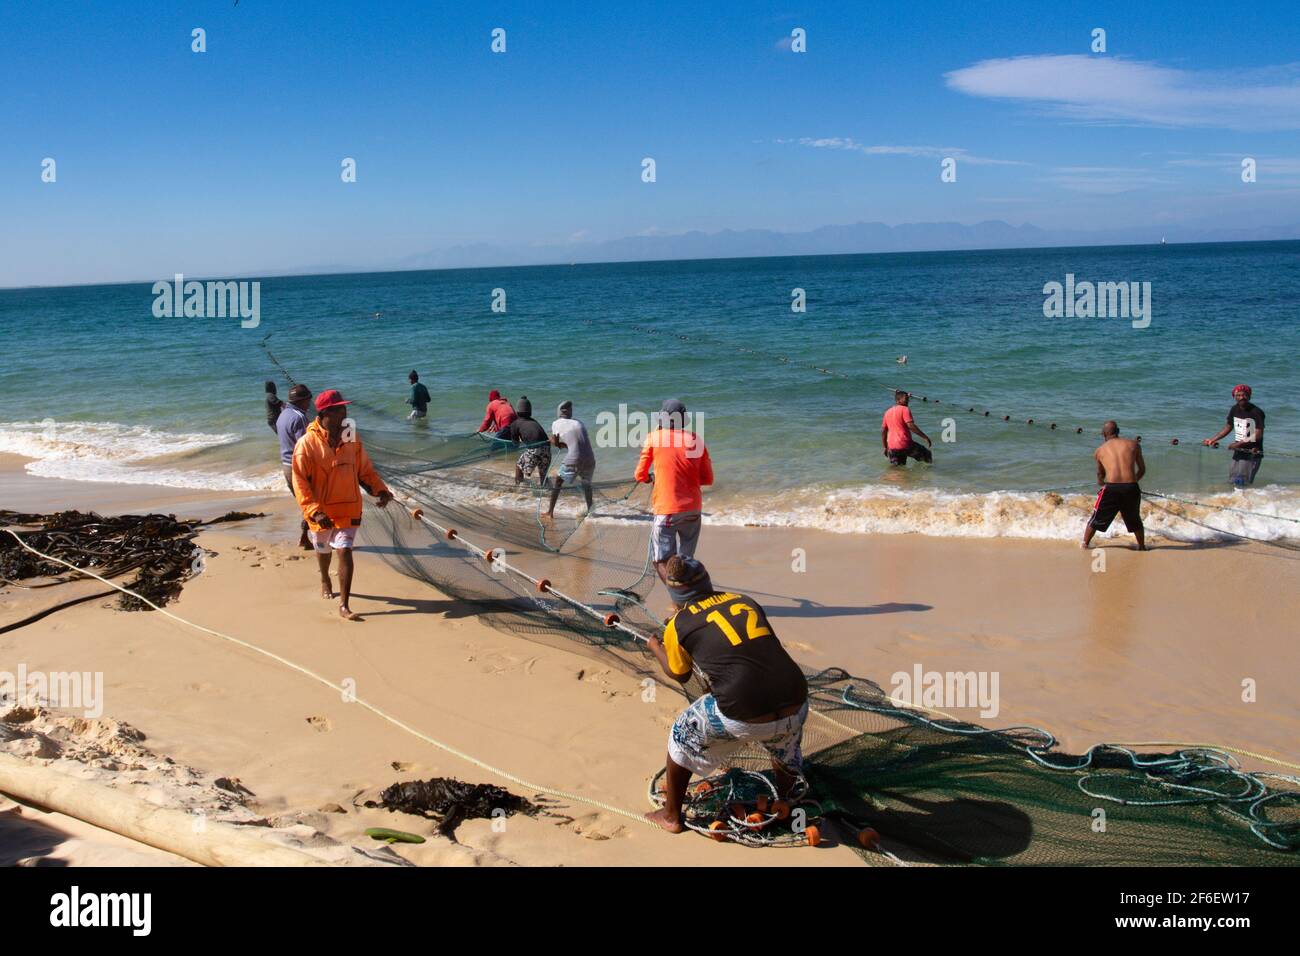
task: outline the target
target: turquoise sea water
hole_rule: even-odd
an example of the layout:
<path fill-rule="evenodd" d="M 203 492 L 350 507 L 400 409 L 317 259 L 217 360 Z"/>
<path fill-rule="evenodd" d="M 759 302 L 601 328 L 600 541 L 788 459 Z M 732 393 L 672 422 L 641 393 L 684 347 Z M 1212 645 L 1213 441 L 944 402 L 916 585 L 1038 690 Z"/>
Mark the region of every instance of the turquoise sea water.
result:
<path fill-rule="evenodd" d="M 1091 453 L 1102 420 L 1114 417 L 1126 435 L 1142 435 L 1149 469 L 1145 487 L 1182 495 L 1223 495 L 1229 454 L 1195 445 L 1222 427 L 1234 384 L 1247 381 L 1267 414 L 1266 457 L 1252 501 L 1291 515 L 1300 483 L 1300 242 L 843 256 L 511 268 L 261 279 L 260 327 L 245 330 L 234 318 L 154 318 L 151 284 L 0 291 L 0 324 L 7 356 L 0 377 L 0 450 L 34 458 L 29 471 L 70 478 L 230 487 L 277 487 L 274 439 L 262 418 L 262 381 L 280 377 L 261 347 L 263 339 L 295 378 L 403 415 L 407 371 L 416 367 L 434 397 L 430 430 L 456 433 L 476 429 L 489 388 L 531 397 L 538 418 L 548 425 L 557 402 L 568 397 L 595 434 L 600 412 L 656 410 L 663 397 L 679 397 L 698 414 L 720 478 L 713 506 L 719 520 L 773 520 L 854 529 L 1058 535 L 1058 524 L 1024 493 L 1092 483 Z M 1151 325 L 1138 329 L 1126 318 L 1044 318 L 1044 283 L 1065 279 L 1151 283 Z M 896 385 L 944 403 L 912 402 L 918 423 L 935 439 L 935 466 L 889 469 L 880 451 L 880 418 Z M 630 467 L 634 451 L 599 448 L 605 477 Z M 806 290 L 807 313 L 790 310 L 795 288 Z M 493 289 L 505 290 L 506 313 L 492 312 Z M 954 442 L 941 442 L 945 418 L 956 424 Z"/>

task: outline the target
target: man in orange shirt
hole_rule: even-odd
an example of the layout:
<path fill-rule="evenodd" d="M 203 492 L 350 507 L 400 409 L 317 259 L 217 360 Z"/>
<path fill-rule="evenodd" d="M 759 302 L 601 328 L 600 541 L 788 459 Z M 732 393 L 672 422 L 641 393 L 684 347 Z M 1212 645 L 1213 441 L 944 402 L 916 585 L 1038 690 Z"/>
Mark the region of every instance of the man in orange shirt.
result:
<path fill-rule="evenodd" d="M 707 448 L 695 433 L 685 430 L 686 406 L 678 400 L 670 399 L 662 403 L 661 426 L 648 436 L 641 452 L 635 476 L 637 482 L 653 481 L 652 503 L 655 516 L 651 542 L 652 558 L 660 578 L 666 582 L 666 564 L 673 555 L 693 557 L 701 529 L 702 486 L 712 485 L 714 476 Z"/>
<path fill-rule="evenodd" d="M 392 500 L 392 494 L 376 471 L 353 428 L 343 429 L 346 402 L 337 390 L 329 389 L 317 396 L 315 402 L 318 415 L 295 445 L 292 458 L 293 490 L 310 530 L 311 541 L 317 554 L 324 598 L 333 599 L 330 571 L 333 550 L 339 552 L 340 616 L 346 620 L 360 619 L 350 610 L 349 603 L 353 574 L 353 545 L 362 514 L 361 487 L 377 499 L 378 507 L 383 508 Z"/>
<path fill-rule="evenodd" d="M 932 446 L 931 440 L 915 423 L 908 405 L 910 397 L 906 391 L 898 389 L 895 393 L 896 404 L 885 412 L 882 422 L 882 442 L 885 454 L 891 465 L 906 465 L 907 458 L 911 457 L 925 463 L 932 463 L 932 454 L 929 448 L 922 446 L 912 438 L 913 432 L 925 440 L 927 446 Z"/>

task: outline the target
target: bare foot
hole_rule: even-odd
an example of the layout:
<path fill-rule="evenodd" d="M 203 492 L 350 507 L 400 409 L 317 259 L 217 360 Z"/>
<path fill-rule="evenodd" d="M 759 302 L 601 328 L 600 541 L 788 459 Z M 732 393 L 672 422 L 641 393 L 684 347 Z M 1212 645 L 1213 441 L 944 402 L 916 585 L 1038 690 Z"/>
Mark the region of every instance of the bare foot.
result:
<path fill-rule="evenodd" d="M 332 584 L 328 581 L 326 581 L 321 584 L 322 590 L 322 598 L 329 600 L 333 599 L 335 595 L 332 589 Z"/>
<path fill-rule="evenodd" d="M 645 817 L 650 821 L 658 825 L 668 832 L 676 834 L 684 832 L 686 828 L 679 819 L 674 820 L 669 818 L 667 808 L 645 813 Z"/>
<path fill-rule="evenodd" d="M 345 605 L 339 605 L 339 614 L 342 619 L 350 621 L 360 621 L 361 617 L 352 611 Z"/>

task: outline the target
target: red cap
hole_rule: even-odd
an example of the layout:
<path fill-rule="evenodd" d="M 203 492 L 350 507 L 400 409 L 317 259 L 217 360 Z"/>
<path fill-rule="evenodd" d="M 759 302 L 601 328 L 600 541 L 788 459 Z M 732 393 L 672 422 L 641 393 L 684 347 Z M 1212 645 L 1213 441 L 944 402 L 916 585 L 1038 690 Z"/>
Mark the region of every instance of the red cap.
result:
<path fill-rule="evenodd" d="M 1234 397 L 1240 392 L 1244 392 L 1246 398 L 1250 398 L 1252 394 L 1251 386 L 1243 384 L 1239 384 L 1233 387 L 1232 393 Z"/>
<path fill-rule="evenodd" d="M 344 400 L 340 392 L 335 389 L 327 389 L 319 394 L 315 400 L 316 411 L 321 412 L 331 407 L 349 404 L 352 402 Z"/>
<path fill-rule="evenodd" d="M 489 401 L 494 401 L 500 399 L 500 394 L 498 390 L 492 389 L 489 394 Z"/>

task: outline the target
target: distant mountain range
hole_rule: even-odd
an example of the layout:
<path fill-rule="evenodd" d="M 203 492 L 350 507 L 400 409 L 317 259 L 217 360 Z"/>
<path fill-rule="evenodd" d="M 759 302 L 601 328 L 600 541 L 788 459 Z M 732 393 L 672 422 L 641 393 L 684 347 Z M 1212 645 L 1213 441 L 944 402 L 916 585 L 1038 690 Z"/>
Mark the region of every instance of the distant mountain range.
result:
<path fill-rule="evenodd" d="M 391 264 L 390 269 L 405 270 L 631 261 L 963 250 L 1090 245 L 1173 243 L 1283 240 L 1300 238 L 1300 225 L 1267 226 L 1245 229 L 1227 229 L 1211 224 L 1187 224 L 1100 231 L 1045 230 L 1030 224 L 1013 226 L 1002 220 L 988 220 L 969 225 L 954 222 L 887 224 L 875 222 L 823 226 L 806 232 L 784 232 L 762 229 L 641 235 L 602 241 L 584 241 L 552 244 L 490 243 L 464 244 L 408 256 Z"/>

